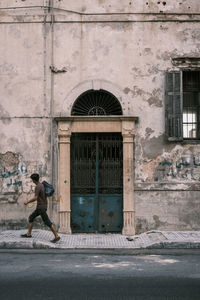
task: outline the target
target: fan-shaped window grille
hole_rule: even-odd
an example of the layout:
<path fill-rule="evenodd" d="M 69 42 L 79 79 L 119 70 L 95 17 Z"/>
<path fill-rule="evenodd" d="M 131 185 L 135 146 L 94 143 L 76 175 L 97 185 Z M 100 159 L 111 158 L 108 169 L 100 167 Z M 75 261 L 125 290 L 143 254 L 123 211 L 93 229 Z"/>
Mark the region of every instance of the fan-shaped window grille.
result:
<path fill-rule="evenodd" d="M 74 115 L 80 116 L 81 115 L 122 115 L 122 109 L 120 104 L 116 97 L 110 93 L 106 91 L 102 90 L 94 91 L 96 90 L 89 90 L 78 97 L 73 106 L 71 114 Z"/>

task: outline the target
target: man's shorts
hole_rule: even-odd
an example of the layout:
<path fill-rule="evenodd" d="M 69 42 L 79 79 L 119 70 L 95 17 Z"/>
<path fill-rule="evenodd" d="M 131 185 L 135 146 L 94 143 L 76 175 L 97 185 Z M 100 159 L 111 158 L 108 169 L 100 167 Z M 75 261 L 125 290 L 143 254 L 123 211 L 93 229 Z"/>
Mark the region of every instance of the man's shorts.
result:
<path fill-rule="evenodd" d="M 52 223 L 49 218 L 46 211 L 48 210 L 46 209 L 41 209 L 37 208 L 29 217 L 29 223 L 33 223 L 34 219 L 38 216 L 40 215 L 42 219 L 45 224 L 46 225 L 51 228 Z"/>

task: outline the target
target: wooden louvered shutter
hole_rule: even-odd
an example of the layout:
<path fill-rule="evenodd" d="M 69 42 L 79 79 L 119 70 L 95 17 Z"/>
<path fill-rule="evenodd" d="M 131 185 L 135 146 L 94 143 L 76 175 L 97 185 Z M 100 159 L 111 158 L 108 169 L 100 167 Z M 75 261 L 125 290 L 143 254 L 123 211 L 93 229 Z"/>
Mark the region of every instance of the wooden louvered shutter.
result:
<path fill-rule="evenodd" d="M 182 113 L 183 109 L 182 92 L 182 72 L 167 72 L 165 78 L 165 114 L 166 130 L 166 134 L 169 141 L 182 141 L 183 139 L 183 118 Z"/>

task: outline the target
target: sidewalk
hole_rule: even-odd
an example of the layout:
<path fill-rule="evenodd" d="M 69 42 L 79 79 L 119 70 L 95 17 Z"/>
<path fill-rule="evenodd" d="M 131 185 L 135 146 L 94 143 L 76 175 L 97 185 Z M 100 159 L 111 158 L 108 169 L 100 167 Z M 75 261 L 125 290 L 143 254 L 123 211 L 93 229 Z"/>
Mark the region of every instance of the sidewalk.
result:
<path fill-rule="evenodd" d="M 84 250 L 106 250 L 133 250 L 156 249 L 200 249 L 200 231 L 161 231 L 155 230 L 131 237 L 127 237 L 120 234 L 74 234 L 70 235 L 64 234 L 60 234 L 61 240 L 55 244 L 51 243 L 50 240 L 53 239 L 53 235 L 50 231 L 44 230 L 32 230 L 32 238 L 22 238 L 19 236 L 27 231 L 25 230 L 7 230 L 5 231 L 0 231 L 0 249 L 60 249 L 77 250 L 75 249 Z"/>

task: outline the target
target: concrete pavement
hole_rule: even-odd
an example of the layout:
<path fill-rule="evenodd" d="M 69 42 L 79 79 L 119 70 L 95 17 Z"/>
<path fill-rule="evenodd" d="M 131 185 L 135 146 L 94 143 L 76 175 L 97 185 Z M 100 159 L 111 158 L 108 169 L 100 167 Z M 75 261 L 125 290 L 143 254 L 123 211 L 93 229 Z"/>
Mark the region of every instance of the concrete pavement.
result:
<path fill-rule="evenodd" d="M 125 250 L 123 251 L 131 250 L 138 251 L 142 250 L 161 249 L 200 249 L 200 231 L 162 231 L 156 230 L 150 231 L 131 237 L 127 237 L 120 234 L 74 234 L 70 235 L 64 234 L 60 234 L 61 240 L 55 244 L 50 242 L 53 238 L 51 231 L 34 229 L 32 232 L 32 238 L 23 238 L 19 235 L 26 233 L 26 230 L 10 230 L 0 231 L 0 249 L 61 249 L 76 250 L 74 249 L 83 250 Z"/>

